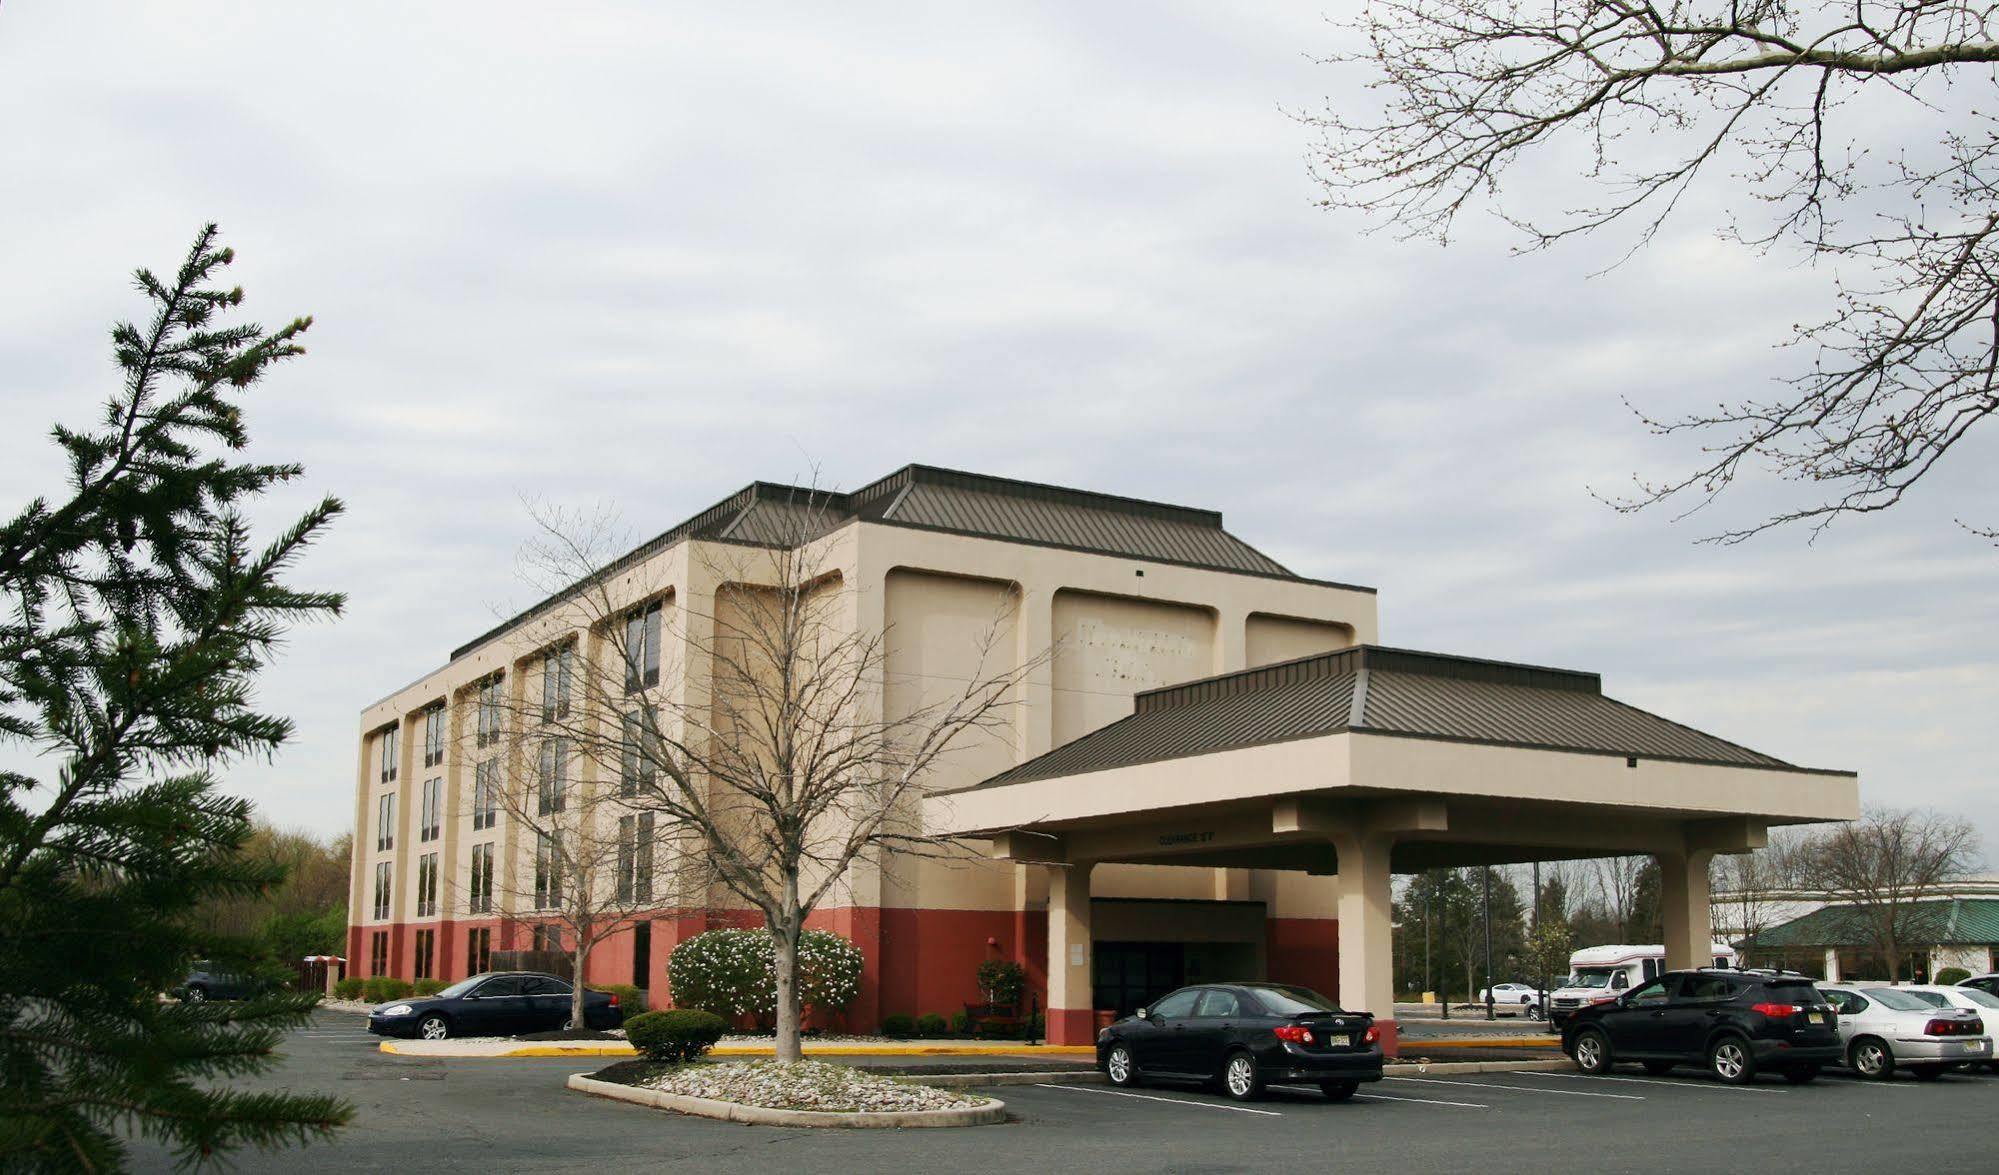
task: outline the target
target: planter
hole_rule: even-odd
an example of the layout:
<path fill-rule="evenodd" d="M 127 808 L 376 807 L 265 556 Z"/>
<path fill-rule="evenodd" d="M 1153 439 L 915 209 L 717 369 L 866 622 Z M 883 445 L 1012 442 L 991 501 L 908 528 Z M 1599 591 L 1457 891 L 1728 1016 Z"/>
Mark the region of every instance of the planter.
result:
<path fill-rule="evenodd" d="M 954 1109 L 878 1112 L 841 1112 L 776 1109 L 689 1096 L 594 1079 L 586 1074 L 574 1074 L 567 1080 L 568 1087 L 589 1094 L 671 1111 L 748 1124 L 796 1127 L 910 1129 L 987 1125 L 1005 1121 L 1005 1103 L 992 1098 L 976 1106 Z"/>

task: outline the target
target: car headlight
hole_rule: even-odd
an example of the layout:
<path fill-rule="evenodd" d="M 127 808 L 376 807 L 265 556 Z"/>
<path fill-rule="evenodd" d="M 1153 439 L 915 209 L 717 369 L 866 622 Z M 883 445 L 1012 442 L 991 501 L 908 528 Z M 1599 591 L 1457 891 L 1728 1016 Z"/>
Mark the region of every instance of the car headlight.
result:
<path fill-rule="evenodd" d="M 410 1004 L 404 1003 L 390 1006 L 380 1009 L 377 1014 L 384 1016 L 404 1016 L 412 1013 L 414 1009 Z"/>

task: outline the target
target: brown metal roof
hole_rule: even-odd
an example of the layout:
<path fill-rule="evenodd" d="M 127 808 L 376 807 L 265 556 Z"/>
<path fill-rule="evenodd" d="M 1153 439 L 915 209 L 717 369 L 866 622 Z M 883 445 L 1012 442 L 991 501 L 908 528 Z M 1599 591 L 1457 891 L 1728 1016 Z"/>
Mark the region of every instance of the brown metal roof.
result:
<path fill-rule="evenodd" d="M 1747 767 L 1801 770 L 1786 762 L 1605 697 L 1597 674 L 1373 646 L 1357 647 L 1140 693 L 1130 716 L 975 785 L 985 787 L 1060 777 L 1347 731 Z"/>
<path fill-rule="evenodd" d="M 810 538 L 855 520 L 1133 558 L 1138 560 L 1317 583 L 1301 578 L 1224 529 L 1220 512 L 913 464 L 849 494 L 758 481 L 608 564 L 606 573 L 622 570 L 689 538 L 769 547 Z M 544 599 L 452 651 L 451 659 L 457 659 L 575 593 L 578 585 Z M 1374 589 L 1344 584 L 1328 585 L 1369 592 Z"/>

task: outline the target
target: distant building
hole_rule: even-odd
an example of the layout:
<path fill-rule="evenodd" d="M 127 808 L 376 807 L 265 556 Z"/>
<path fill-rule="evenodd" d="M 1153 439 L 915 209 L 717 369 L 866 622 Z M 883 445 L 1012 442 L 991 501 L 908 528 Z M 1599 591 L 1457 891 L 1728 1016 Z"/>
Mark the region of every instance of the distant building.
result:
<path fill-rule="evenodd" d="M 1885 979 L 1889 971 L 1876 946 L 1864 912 L 1852 905 L 1834 902 L 1822 894 L 1788 890 L 1749 894 L 1715 894 L 1713 908 L 1717 937 L 1733 941 L 1751 963 L 1785 966 L 1827 979 Z M 1922 941 L 1909 943 L 1900 971 L 1903 978 L 1927 978 L 1951 966 L 1982 975 L 1999 965 L 1999 875 L 1990 875 L 1955 884 L 1932 899 L 1910 907 Z"/>

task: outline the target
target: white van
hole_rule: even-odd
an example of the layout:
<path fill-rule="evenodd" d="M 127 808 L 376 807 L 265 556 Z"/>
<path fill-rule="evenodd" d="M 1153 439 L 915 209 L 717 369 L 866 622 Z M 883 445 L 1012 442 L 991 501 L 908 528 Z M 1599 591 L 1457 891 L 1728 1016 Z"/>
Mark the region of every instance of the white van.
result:
<path fill-rule="evenodd" d="M 1655 978 L 1666 970 L 1663 945 L 1607 945 L 1581 949 L 1571 953 L 1570 974 L 1562 986 L 1549 994 L 1549 1022 L 1557 1028 L 1580 1007 L 1608 998 Z M 1739 962 L 1739 955 L 1725 943 L 1712 942 L 1709 963 L 1717 967 L 1736 967 Z"/>

